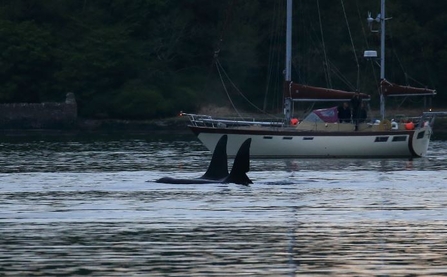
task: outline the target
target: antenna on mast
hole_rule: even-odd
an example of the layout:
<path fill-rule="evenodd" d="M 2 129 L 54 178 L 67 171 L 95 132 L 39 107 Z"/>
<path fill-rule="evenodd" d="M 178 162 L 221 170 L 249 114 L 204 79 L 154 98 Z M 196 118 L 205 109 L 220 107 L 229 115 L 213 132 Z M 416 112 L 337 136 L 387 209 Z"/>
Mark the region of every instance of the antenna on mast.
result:
<path fill-rule="evenodd" d="M 381 11 L 374 20 L 371 15 L 371 12 L 368 12 L 367 22 L 371 32 L 380 33 L 380 38 L 381 42 L 380 49 L 380 57 L 377 57 L 377 51 L 373 51 L 369 50 L 364 52 L 364 57 L 371 59 L 380 59 L 380 79 L 381 81 L 385 80 L 385 21 L 392 18 L 385 18 L 385 0 L 381 0 Z M 380 111 L 382 119 L 383 120 L 385 116 L 385 98 L 383 93 L 381 90 L 380 95 Z M 380 23 L 380 29 L 373 29 L 373 25 L 374 21 Z"/>
<path fill-rule="evenodd" d="M 374 20 L 371 16 L 371 12 L 368 12 L 368 15 L 367 20 L 368 26 L 370 29 L 370 31 L 375 33 L 379 32 L 379 29 L 373 29 L 373 24 L 374 22 L 378 22 L 379 23 L 381 19 L 381 15 L 380 12 Z"/>

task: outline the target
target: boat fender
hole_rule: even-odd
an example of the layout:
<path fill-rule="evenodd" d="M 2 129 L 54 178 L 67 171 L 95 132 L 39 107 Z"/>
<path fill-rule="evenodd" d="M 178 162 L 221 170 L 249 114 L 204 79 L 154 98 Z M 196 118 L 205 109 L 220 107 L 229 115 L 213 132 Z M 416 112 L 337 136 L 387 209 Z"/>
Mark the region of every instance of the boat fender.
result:
<path fill-rule="evenodd" d="M 405 129 L 408 130 L 413 130 L 415 127 L 413 122 L 409 122 L 405 124 Z"/>
<path fill-rule="evenodd" d="M 396 130 L 399 128 L 398 123 L 396 121 L 392 121 L 391 124 L 391 129 Z"/>
<path fill-rule="evenodd" d="M 227 127 L 225 123 L 219 122 L 217 124 L 218 129 L 219 128 L 226 128 Z"/>
<path fill-rule="evenodd" d="M 296 126 L 299 122 L 300 121 L 296 118 L 292 118 L 290 121 L 291 125 Z"/>

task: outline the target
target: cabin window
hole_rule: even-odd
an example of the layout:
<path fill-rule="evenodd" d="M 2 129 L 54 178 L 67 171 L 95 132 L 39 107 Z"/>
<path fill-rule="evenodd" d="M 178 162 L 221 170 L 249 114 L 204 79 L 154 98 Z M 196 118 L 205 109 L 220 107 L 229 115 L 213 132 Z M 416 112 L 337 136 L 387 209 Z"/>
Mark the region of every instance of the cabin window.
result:
<path fill-rule="evenodd" d="M 303 140 L 312 140 L 315 138 L 311 137 L 303 137 Z"/>
<path fill-rule="evenodd" d="M 283 137 L 283 140 L 292 140 L 292 137 Z"/>
<path fill-rule="evenodd" d="M 424 137 L 425 133 L 425 131 L 423 131 L 419 133 L 418 132 L 417 139 L 422 139 Z"/>
<path fill-rule="evenodd" d="M 394 136 L 392 140 L 394 142 L 399 142 L 406 141 L 407 136 Z"/>
<path fill-rule="evenodd" d="M 375 142 L 387 142 L 388 141 L 388 137 L 376 137 L 375 140 Z"/>
<path fill-rule="evenodd" d="M 265 136 L 262 138 L 267 139 L 272 139 L 274 137 L 270 136 Z"/>

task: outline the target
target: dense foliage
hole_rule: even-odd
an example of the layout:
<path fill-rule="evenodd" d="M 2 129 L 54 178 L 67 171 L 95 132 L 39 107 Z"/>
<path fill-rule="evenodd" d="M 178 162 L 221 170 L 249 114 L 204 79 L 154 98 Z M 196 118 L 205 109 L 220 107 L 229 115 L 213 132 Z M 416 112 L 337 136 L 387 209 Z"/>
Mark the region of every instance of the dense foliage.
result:
<path fill-rule="evenodd" d="M 0 2 L 0 103 L 63 101 L 67 92 L 74 92 L 79 106 L 79 115 L 86 117 L 97 117 L 143 119 L 171 116 L 181 110 L 194 111 L 202 104 L 228 105 L 227 93 L 236 104 L 249 110 L 253 108 L 243 102 L 243 98 L 251 99 L 253 105 L 269 111 L 277 111 L 281 105 L 281 88 L 284 54 L 284 29 L 285 1 L 247 0 L 210 1 L 204 0 L 16 0 Z M 365 18 L 369 10 L 374 18 L 381 8 L 378 0 L 346 0 L 340 1 L 318 0 L 294 0 L 294 47 L 293 52 L 294 80 L 308 84 L 344 89 L 356 89 L 376 95 L 379 67 L 362 58 L 363 50 L 379 48 L 378 33 L 370 33 Z M 446 85 L 447 43 L 447 1 L 408 0 L 404 1 L 388 1 L 386 15 L 393 18 L 387 22 L 387 60 L 386 76 L 390 81 L 406 84 L 429 86 L 438 90 L 437 103 L 447 100 L 443 90 Z"/>

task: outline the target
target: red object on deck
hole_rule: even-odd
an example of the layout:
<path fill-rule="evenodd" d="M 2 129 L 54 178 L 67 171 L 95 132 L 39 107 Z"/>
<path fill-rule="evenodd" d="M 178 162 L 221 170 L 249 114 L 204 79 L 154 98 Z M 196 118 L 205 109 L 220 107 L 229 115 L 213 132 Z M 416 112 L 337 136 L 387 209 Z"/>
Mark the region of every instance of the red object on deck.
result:
<path fill-rule="evenodd" d="M 413 122 L 409 122 L 405 124 L 405 129 L 408 130 L 413 130 L 415 127 Z"/>

